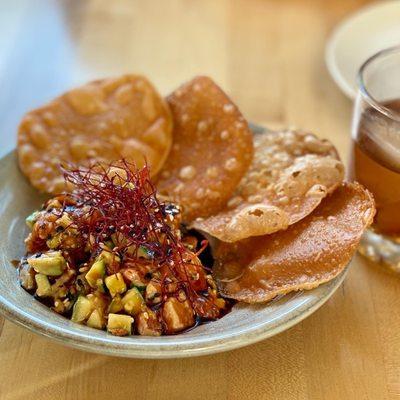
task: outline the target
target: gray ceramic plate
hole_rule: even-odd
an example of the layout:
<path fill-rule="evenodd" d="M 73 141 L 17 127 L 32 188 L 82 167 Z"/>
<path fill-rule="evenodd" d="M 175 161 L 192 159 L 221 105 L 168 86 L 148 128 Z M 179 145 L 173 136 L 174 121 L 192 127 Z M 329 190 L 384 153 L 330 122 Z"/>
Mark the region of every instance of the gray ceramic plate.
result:
<path fill-rule="evenodd" d="M 24 253 L 24 239 L 27 233 L 24 220 L 27 215 L 40 206 L 43 200 L 19 172 L 14 152 L 0 159 L 0 311 L 6 318 L 35 332 L 67 345 L 84 350 L 111 355 L 138 358 L 171 358 L 203 355 L 241 347 L 272 336 L 289 328 L 305 318 L 320 307 L 332 295 L 342 282 L 345 276 L 345 271 L 334 280 L 311 291 L 289 295 L 265 305 L 251 305 L 237 304 L 231 312 L 220 320 L 200 326 L 186 333 L 175 336 L 163 337 L 146 337 L 134 336 L 121 338 L 93 329 L 73 323 L 52 311 L 36 300 L 19 286 L 16 270 L 9 261 L 21 258 Z"/>

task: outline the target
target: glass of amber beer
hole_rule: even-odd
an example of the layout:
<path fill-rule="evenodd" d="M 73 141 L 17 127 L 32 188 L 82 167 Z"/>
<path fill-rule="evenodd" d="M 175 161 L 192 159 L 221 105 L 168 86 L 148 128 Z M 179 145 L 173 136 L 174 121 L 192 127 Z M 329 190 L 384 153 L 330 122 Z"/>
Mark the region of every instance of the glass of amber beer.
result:
<path fill-rule="evenodd" d="M 364 235 L 360 248 L 360 252 L 370 259 L 394 270 L 400 273 L 400 46 L 381 51 L 367 60 L 360 69 L 358 77 L 358 93 L 354 108 L 354 112 L 352 128 L 352 146 L 350 159 L 349 178 L 359 181 L 373 193 L 376 203 L 377 211 L 372 228 Z"/>

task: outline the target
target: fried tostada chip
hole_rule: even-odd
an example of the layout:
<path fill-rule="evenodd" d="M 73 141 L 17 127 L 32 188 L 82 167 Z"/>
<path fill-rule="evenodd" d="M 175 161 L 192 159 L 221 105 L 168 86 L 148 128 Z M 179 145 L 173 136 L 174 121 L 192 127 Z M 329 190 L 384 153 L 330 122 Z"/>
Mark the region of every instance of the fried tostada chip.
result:
<path fill-rule="evenodd" d="M 265 302 L 281 294 L 304 289 L 311 289 L 336 277 L 350 261 L 364 231 L 372 222 L 375 212 L 374 202 L 371 194 L 358 183 L 343 183 L 335 192 L 325 199 L 314 212 L 296 224 L 284 231 L 269 235 L 251 238 L 235 243 L 220 242 L 215 251 L 216 264 L 214 268 L 214 274 L 222 294 L 231 298 L 250 303 Z"/>
<path fill-rule="evenodd" d="M 183 206 L 183 214 L 186 221 L 190 221 L 197 217 L 206 217 L 219 211 L 224 207 L 251 163 L 253 152 L 252 134 L 245 120 L 236 106 L 228 97 L 209 77 L 197 77 L 173 92 L 167 99 L 170 106 L 174 121 L 173 142 L 172 150 L 162 171 L 157 185 L 159 192 Z"/>
<path fill-rule="evenodd" d="M 134 161 L 139 166 L 143 165 L 145 157 L 154 175 L 160 170 L 170 150 L 172 142 L 172 119 L 168 106 L 145 77 L 137 75 L 126 75 L 121 77 L 94 81 L 67 92 L 46 105 L 26 114 L 20 125 L 18 135 L 18 155 L 21 169 L 35 187 L 42 191 L 53 193 L 64 190 L 64 183 L 59 163 L 70 162 L 86 167 L 94 162 L 107 163 L 123 158 L 130 162 Z"/>
<path fill-rule="evenodd" d="M 298 131 L 283 131 L 281 132 L 269 132 L 255 135 L 254 140 L 255 153 L 253 161 L 247 173 L 243 178 L 233 196 L 228 202 L 227 209 L 206 219 L 199 219 L 192 222 L 192 227 L 205 232 L 223 241 L 232 242 L 250 237 L 273 233 L 286 228 L 300 220 L 312 212 L 326 195 L 330 193 L 342 182 L 344 174 L 344 168 L 333 145 L 329 141 L 319 139 L 311 134 Z"/>

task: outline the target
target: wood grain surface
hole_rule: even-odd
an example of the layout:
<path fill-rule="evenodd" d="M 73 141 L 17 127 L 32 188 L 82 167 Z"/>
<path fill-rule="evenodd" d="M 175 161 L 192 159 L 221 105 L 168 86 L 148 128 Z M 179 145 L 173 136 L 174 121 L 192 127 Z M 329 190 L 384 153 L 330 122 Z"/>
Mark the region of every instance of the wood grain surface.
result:
<path fill-rule="evenodd" d="M 347 158 L 352 104 L 338 90 L 328 75 L 324 63 L 324 46 L 329 32 L 345 16 L 363 5 L 365 1 L 355 0 L 330 1 L 184 0 L 163 1 L 95 0 L 82 1 L 17 0 L 0 4 L 0 85 L 2 89 L 0 100 L 0 153 L 13 147 L 15 127 L 24 111 L 45 101 L 70 86 L 92 78 L 128 72 L 144 72 L 164 94 L 196 74 L 210 74 L 235 100 L 249 120 L 273 126 L 296 126 L 308 129 L 333 141 L 343 158 Z M 0 323 L 0 400 L 31 399 L 271 399 L 395 399 L 400 397 L 400 279 L 356 256 L 344 284 L 322 308 L 297 326 L 266 341 L 238 350 L 216 355 L 184 360 L 150 361 L 111 358 L 72 350 L 35 335 L 7 321 Z"/>

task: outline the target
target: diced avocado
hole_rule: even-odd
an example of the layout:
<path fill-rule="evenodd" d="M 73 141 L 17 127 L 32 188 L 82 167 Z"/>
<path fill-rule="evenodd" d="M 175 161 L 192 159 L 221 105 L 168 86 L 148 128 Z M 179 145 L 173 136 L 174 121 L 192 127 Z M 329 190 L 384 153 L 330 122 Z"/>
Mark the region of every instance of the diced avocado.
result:
<path fill-rule="evenodd" d="M 73 307 L 73 310 L 71 320 L 74 322 L 78 322 L 78 323 L 82 322 L 88 318 L 92 311 L 92 304 L 89 299 L 88 299 L 84 296 L 80 295 L 82 296 L 79 296 Z"/>
<path fill-rule="evenodd" d="M 25 221 L 27 225 L 30 229 L 32 229 L 36 221 L 39 214 L 39 212 L 37 211 L 35 211 L 27 217 Z"/>
<path fill-rule="evenodd" d="M 142 296 L 137 288 L 133 288 L 129 290 L 128 290 L 122 299 L 122 304 L 126 312 L 134 316 L 140 312 L 143 304 L 144 304 L 144 300 Z"/>
<path fill-rule="evenodd" d="M 101 314 L 99 310 L 95 309 L 90 315 L 86 323 L 87 326 L 98 329 L 102 329 L 104 325 L 104 319 Z"/>
<path fill-rule="evenodd" d="M 51 276 L 58 276 L 62 274 L 66 266 L 66 261 L 59 251 L 53 251 L 42 254 L 40 257 L 34 256 L 27 259 L 28 264 L 33 267 L 36 272 L 46 275 Z"/>
<path fill-rule="evenodd" d="M 122 303 L 122 299 L 121 299 L 120 295 L 116 295 L 112 300 L 109 306 L 109 313 L 117 313 L 121 311 L 124 307 Z"/>
<path fill-rule="evenodd" d="M 123 336 L 130 335 L 132 330 L 132 324 L 134 320 L 131 316 L 119 314 L 114 314 L 112 313 L 108 315 L 107 331 L 112 334 L 118 336 Z"/>
<path fill-rule="evenodd" d="M 56 235 L 46 241 L 46 245 L 51 249 L 55 249 L 59 247 L 61 243 L 62 237 L 60 234 L 56 234 Z"/>
<path fill-rule="evenodd" d="M 113 297 L 117 294 L 121 294 L 125 292 L 127 289 L 125 282 L 121 273 L 118 272 L 118 273 L 108 276 L 105 279 L 105 283 L 112 297 Z"/>
<path fill-rule="evenodd" d="M 35 275 L 35 279 L 37 287 L 36 291 L 36 295 L 40 297 L 47 297 L 51 296 L 52 292 L 51 285 L 47 276 L 39 273 Z"/>
<path fill-rule="evenodd" d="M 87 281 L 92 288 L 97 288 L 102 286 L 103 280 L 105 273 L 105 265 L 104 261 L 100 259 L 100 260 L 95 261 L 85 276 Z"/>

